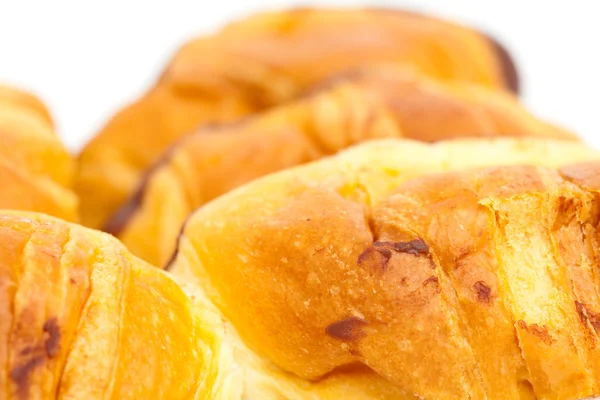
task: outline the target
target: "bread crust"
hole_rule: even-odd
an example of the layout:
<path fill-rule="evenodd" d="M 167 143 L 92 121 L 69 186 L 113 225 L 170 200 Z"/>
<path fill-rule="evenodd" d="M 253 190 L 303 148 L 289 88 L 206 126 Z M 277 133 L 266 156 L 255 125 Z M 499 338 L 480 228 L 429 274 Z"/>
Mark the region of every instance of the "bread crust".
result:
<path fill-rule="evenodd" d="M 195 283 L 250 349 L 298 379 L 317 382 L 332 372 L 360 365 L 368 366 L 374 383 L 384 378 L 403 393 L 422 398 L 547 398 L 578 399 L 598 393 L 598 343 L 595 325 L 599 302 L 596 235 L 599 162 L 554 169 L 530 164 L 559 167 L 571 157 L 559 160 L 532 148 L 521 154 L 501 150 L 497 157 L 509 165 L 475 169 L 464 144 L 438 144 L 435 160 L 445 167 L 430 168 L 428 174 L 411 172 L 393 160 L 392 140 L 385 144 L 369 143 L 335 157 L 256 180 L 202 207 L 188 221 L 179 242 L 179 252 L 169 270 L 183 281 Z M 548 142 L 542 142 L 545 150 L 566 156 L 561 145 L 552 151 Z M 478 149 L 493 166 L 493 151 L 485 151 Z M 432 152 L 431 146 L 414 143 L 413 156 L 421 146 Z M 508 144 L 499 139 L 490 149 L 498 149 Z M 247 381 L 249 389 L 257 382 Z"/>
<path fill-rule="evenodd" d="M 330 155 L 358 143 L 385 137 L 407 138 L 430 142 L 461 137 L 538 137 L 576 139 L 573 135 L 537 119 L 521 107 L 512 96 L 467 84 L 443 84 L 409 70 L 388 65 L 379 65 L 350 71 L 331 78 L 308 91 L 303 97 L 234 123 L 203 128 L 179 141 L 149 168 L 132 197 L 107 221 L 104 230 L 118 236 L 135 254 L 156 265 L 163 266 L 174 250 L 181 225 L 187 216 L 196 208 L 238 186 L 261 176 Z"/>
<path fill-rule="evenodd" d="M 57 136 L 46 108 L 41 101 L 31 94 L 6 86 L 0 86 L 0 182 L 2 182 L 2 190 L 0 194 L 0 209 L 15 209 L 42 212 L 72 221 L 78 221 L 78 201 L 71 189 L 75 171 L 74 160 Z"/>
<path fill-rule="evenodd" d="M 160 271 L 135 258 L 114 237 L 40 214 L 4 210 L 0 215 L 0 369 L 0 396 L 6 400 L 63 398 L 88 399 L 193 398 L 199 384 L 202 363 L 200 343 L 196 330 L 197 321 L 189 300 L 176 283 Z"/>
<path fill-rule="evenodd" d="M 106 220 L 133 192 L 144 170 L 159 158 L 167 147 L 203 123 L 227 122 L 258 112 L 293 98 L 314 84 L 333 74 L 362 65 L 379 62 L 407 65 L 432 78 L 444 81 L 470 82 L 490 88 L 502 90 L 516 87 L 507 78 L 506 71 L 515 71 L 514 64 L 486 35 L 464 27 L 420 14 L 376 9 L 335 10 L 331 9 L 303 9 L 260 14 L 232 23 L 217 33 L 192 40 L 178 50 L 153 87 L 139 99 L 116 114 L 85 148 L 80 157 L 81 168 L 77 182 L 77 190 L 82 200 L 83 221 L 86 226 L 101 228 Z"/>

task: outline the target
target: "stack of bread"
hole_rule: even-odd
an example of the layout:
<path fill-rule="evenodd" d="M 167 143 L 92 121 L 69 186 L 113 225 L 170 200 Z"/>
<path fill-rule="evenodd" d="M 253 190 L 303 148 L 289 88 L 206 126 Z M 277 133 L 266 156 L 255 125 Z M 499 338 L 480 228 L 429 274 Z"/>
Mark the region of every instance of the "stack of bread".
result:
<path fill-rule="evenodd" d="M 0 94 L 0 399 L 475 399 L 584 399 L 600 392 L 600 153 L 573 134 L 529 113 L 518 100 L 518 72 L 508 53 L 498 42 L 473 29 L 412 12 L 379 9 L 300 9 L 253 15 L 181 47 L 150 91 L 112 118 L 75 160 L 59 142 L 46 108 L 33 96 L 2 85 Z"/>

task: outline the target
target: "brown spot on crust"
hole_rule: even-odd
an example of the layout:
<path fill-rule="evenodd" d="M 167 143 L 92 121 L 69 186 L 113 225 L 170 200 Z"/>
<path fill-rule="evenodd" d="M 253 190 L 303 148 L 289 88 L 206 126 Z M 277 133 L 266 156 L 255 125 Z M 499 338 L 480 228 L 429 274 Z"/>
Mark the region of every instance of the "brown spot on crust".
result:
<path fill-rule="evenodd" d="M 36 350 L 35 347 L 31 346 L 28 346 L 21 350 L 20 354 L 24 356 L 29 354 Z"/>
<path fill-rule="evenodd" d="M 375 266 L 384 272 L 387 268 L 387 264 L 392 256 L 392 252 L 387 248 L 378 248 L 373 246 L 369 246 L 358 258 L 358 265 L 363 266 L 366 264 Z"/>
<path fill-rule="evenodd" d="M 490 304 L 492 299 L 491 290 L 491 288 L 486 285 L 484 281 L 478 281 L 473 285 L 473 289 L 475 290 L 477 297 L 478 301 L 483 303 Z"/>
<path fill-rule="evenodd" d="M 416 256 L 423 255 L 427 255 L 429 252 L 429 248 L 423 239 L 419 238 L 408 242 L 391 242 L 377 241 L 373 243 L 373 246 L 378 247 L 383 247 L 388 248 L 396 252 L 405 253 L 411 254 Z"/>
<path fill-rule="evenodd" d="M 434 276 L 430 276 L 428 279 L 423 282 L 423 286 L 432 285 L 436 285 L 434 286 L 439 287 L 439 280 L 438 278 Z"/>
<path fill-rule="evenodd" d="M 516 94 L 520 94 L 520 81 L 518 71 L 515 62 L 505 47 L 497 40 L 491 36 L 487 35 L 484 35 L 491 44 L 498 60 L 500 64 L 500 68 L 503 79 L 506 86 L 509 90 Z"/>
<path fill-rule="evenodd" d="M 60 348 L 60 340 L 61 336 L 60 329 L 58 322 L 56 318 L 51 318 L 45 322 L 43 327 L 43 331 L 49 335 L 49 336 L 45 343 L 45 347 L 47 355 L 51 358 L 57 355 Z"/>
<path fill-rule="evenodd" d="M 356 317 L 350 317 L 345 319 L 331 324 L 326 328 L 326 332 L 329 336 L 342 341 L 354 341 L 359 339 L 365 335 L 361 328 L 368 324 L 363 320 Z"/>
<path fill-rule="evenodd" d="M 29 380 L 31 372 L 39 365 L 43 362 L 45 357 L 42 355 L 38 355 L 38 356 L 31 358 L 24 363 L 13 368 L 10 373 L 10 377 L 12 381 L 16 384 L 19 395 L 16 397 L 27 398 L 27 389 L 29 384 Z"/>
<path fill-rule="evenodd" d="M 60 340 L 61 336 L 60 329 L 57 318 L 54 317 L 47 320 L 42 327 L 43 332 L 47 335 L 46 340 L 42 343 L 41 341 L 33 346 L 28 346 L 22 349 L 19 354 L 24 360 L 10 371 L 10 378 L 16 384 L 18 393 L 17 397 L 22 398 L 28 398 L 28 393 L 29 379 L 32 372 L 35 368 L 44 363 L 45 360 L 56 356 L 60 349 Z"/>
<path fill-rule="evenodd" d="M 392 252 L 406 253 L 411 254 L 416 256 L 428 254 L 429 252 L 429 248 L 423 240 L 419 238 L 408 242 L 396 242 L 376 241 L 363 252 L 359 256 L 357 261 L 359 266 L 370 265 L 377 266 L 380 270 L 385 272 L 388 263 L 392 255 Z"/>
<path fill-rule="evenodd" d="M 359 350 L 357 349 L 351 348 L 348 350 L 350 355 L 357 357 L 361 356 L 361 354 Z"/>
<path fill-rule="evenodd" d="M 585 304 L 578 302 L 580 301 L 575 301 L 576 310 L 581 321 L 584 325 L 588 322 L 591 324 L 595 331 L 600 333 L 600 314 L 591 312 Z"/>
<path fill-rule="evenodd" d="M 520 320 L 516 323 L 521 329 L 525 330 L 534 335 L 538 337 L 547 345 L 551 345 L 557 341 L 551 337 L 548 331 L 548 327 L 545 325 L 541 325 L 535 324 L 527 325 L 524 320 Z"/>
<path fill-rule="evenodd" d="M 575 304 L 577 312 L 581 321 L 585 323 L 587 320 L 587 316 L 586 314 L 584 305 L 578 301 L 575 301 Z"/>

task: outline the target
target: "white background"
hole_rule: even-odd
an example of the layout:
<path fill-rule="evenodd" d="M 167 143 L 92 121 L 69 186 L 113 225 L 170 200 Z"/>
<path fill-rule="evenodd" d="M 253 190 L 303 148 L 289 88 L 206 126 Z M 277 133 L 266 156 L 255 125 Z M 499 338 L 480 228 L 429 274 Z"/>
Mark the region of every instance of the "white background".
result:
<path fill-rule="evenodd" d="M 482 0 L 433 0 L 382 2 L 313 2 L 241 0 L 153 1 L 55 1 L 0 0 L 0 81 L 16 84 L 36 92 L 45 100 L 53 112 L 60 132 L 69 147 L 75 151 L 98 130 L 116 110 L 139 95 L 151 84 L 179 44 L 196 35 L 216 29 L 227 21 L 260 10 L 311 4 L 340 5 L 375 5 L 403 7 L 426 11 L 483 29 L 503 41 L 516 57 L 524 83 L 524 101 L 535 113 L 574 130 L 596 146 L 600 148 L 600 120 L 597 100 L 600 90 L 600 61 L 597 55 L 600 26 L 597 2 L 592 0 L 553 1 L 529 0 L 486 1 Z"/>

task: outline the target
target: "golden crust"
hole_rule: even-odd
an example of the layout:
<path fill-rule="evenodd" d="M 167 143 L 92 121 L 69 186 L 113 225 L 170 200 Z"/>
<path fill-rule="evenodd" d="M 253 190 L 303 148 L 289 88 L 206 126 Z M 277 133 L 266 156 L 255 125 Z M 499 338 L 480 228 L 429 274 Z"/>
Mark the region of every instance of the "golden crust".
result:
<path fill-rule="evenodd" d="M 112 236 L 39 214 L 7 211 L 0 213 L 0 338 L 0 383 L 7 399 L 60 397 L 73 398 L 320 399 L 359 399 L 544 398 L 575 399 L 598 393 L 600 381 L 598 323 L 600 308 L 597 230 L 600 162 L 571 165 L 557 170 L 522 164 L 557 166 L 600 158 L 599 153 L 573 141 L 546 141 L 533 139 L 457 140 L 433 144 L 389 139 L 367 143 L 333 157 L 262 178 L 224 195 L 196 212 L 187 223 L 171 268 L 175 282 L 167 274 L 134 257 Z M 471 167 L 508 164 L 485 169 Z"/>
<path fill-rule="evenodd" d="M 301 99 L 281 105 L 263 113 L 232 124 L 202 129 L 182 139 L 150 168 L 136 192 L 108 222 L 104 229 L 120 238 L 133 253 L 156 265 L 164 265 L 172 254 L 181 225 L 189 213 L 210 200 L 254 178 L 328 155 L 360 142 L 385 137 L 401 137 L 427 141 L 473 136 L 487 137 L 518 136 L 569 138 L 573 136 L 536 119 L 522 108 L 511 96 L 466 84 L 445 85 L 408 70 L 380 66 L 352 71 L 323 84 Z"/>
<path fill-rule="evenodd" d="M 158 398 L 193 398 L 200 379 L 201 354 L 196 335 L 196 320 L 189 301 L 178 286 L 162 272 L 131 256 L 123 246 L 110 236 L 39 214 L 3 211 L 0 217 L 0 335 L 0 385 L 3 399 L 46 399 L 51 397 L 82 399 L 118 398 L 123 399 Z"/>
<path fill-rule="evenodd" d="M 82 220 L 88 226 L 99 227 L 133 191 L 144 169 L 158 158 L 167 146 L 202 123 L 230 121 L 266 108 L 296 96 L 308 87 L 334 73 L 368 63 L 385 62 L 412 66 L 428 76 L 448 81 L 473 82 L 492 88 L 510 87 L 505 77 L 514 75 L 514 66 L 505 53 L 486 37 L 472 30 L 433 18 L 411 13 L 380 10 L 352 10 L 305 9 L 272 13 L 265 13 L 231 24 L 215 35 L 194 40 L 179 50 L 154 87 L 138 101 L 119 112 L 87 146 L 80 156 L 81 167 L 76 188 L 82 200 Z"/>
<path fill-rule="evenodd" d="M 169 270 L 182 281 L 198 284 L 204 302 L 214 306 L 232 336 L 239 335 L 255 357 L 265 357 L 290 376 L 287 387 L 257 389 L 273 369 L 257 372 L 246 356 L 238 358 L 238 365 L 250 371 L 243 387 L 265 394 L 262 398 L 295 397 L 302 389 L 314 394 L 312 383 L 334 372 L 342 380 L 352 381 L 343 369 L 355 370 L 357 364 L 367 366 L 366 382 L 389 381 L 398 388 L 397 399 L 403 394 L 426 398 L 544 398 L 579 399 L 599 392 L 597 314 L 600 305 L 597 264 L 597 179 L 600 163 L 555 170 L 532 166 L 503 166 L 476 170 L 463 168 L 501 164 L 534 164 L 555 167 L 598 157 L 598 153 L 576 143 L 505 139 L 492 142 L 465 140 L 430 145 L 389 141 L 366 143 L 340 155 L 262 178 L 229 193 L 199 209 L 186 223 L 177 255 Z M 354 392 L 332 392 L 319 398 L 337 398 Z M 233 346 L 223 339 L 222 347 Z"/>
<path fill-rule="evenodd" d="M 38 99 L 28 94 L 2 86 L 0 90 L 0 178 L 3 184 L 0 196 L 0 209 L 17 209 L 42 212 L 73 221 L 78 220 L 77 211 L 78 205 L 76 197 L 70 188 L 75 170 L 74 161 L 56 135 L 46 109 Z"/>
<path fill-rule="evenodd" d="M 22 109 L 27 110 L 36 114 L 46 123 L 51 127 L 54 125 L 49 111 L 43 102 L 35 96 L 23 90 L 10 86 L 0 84 L 0 103 L 15 106 Z"/>

